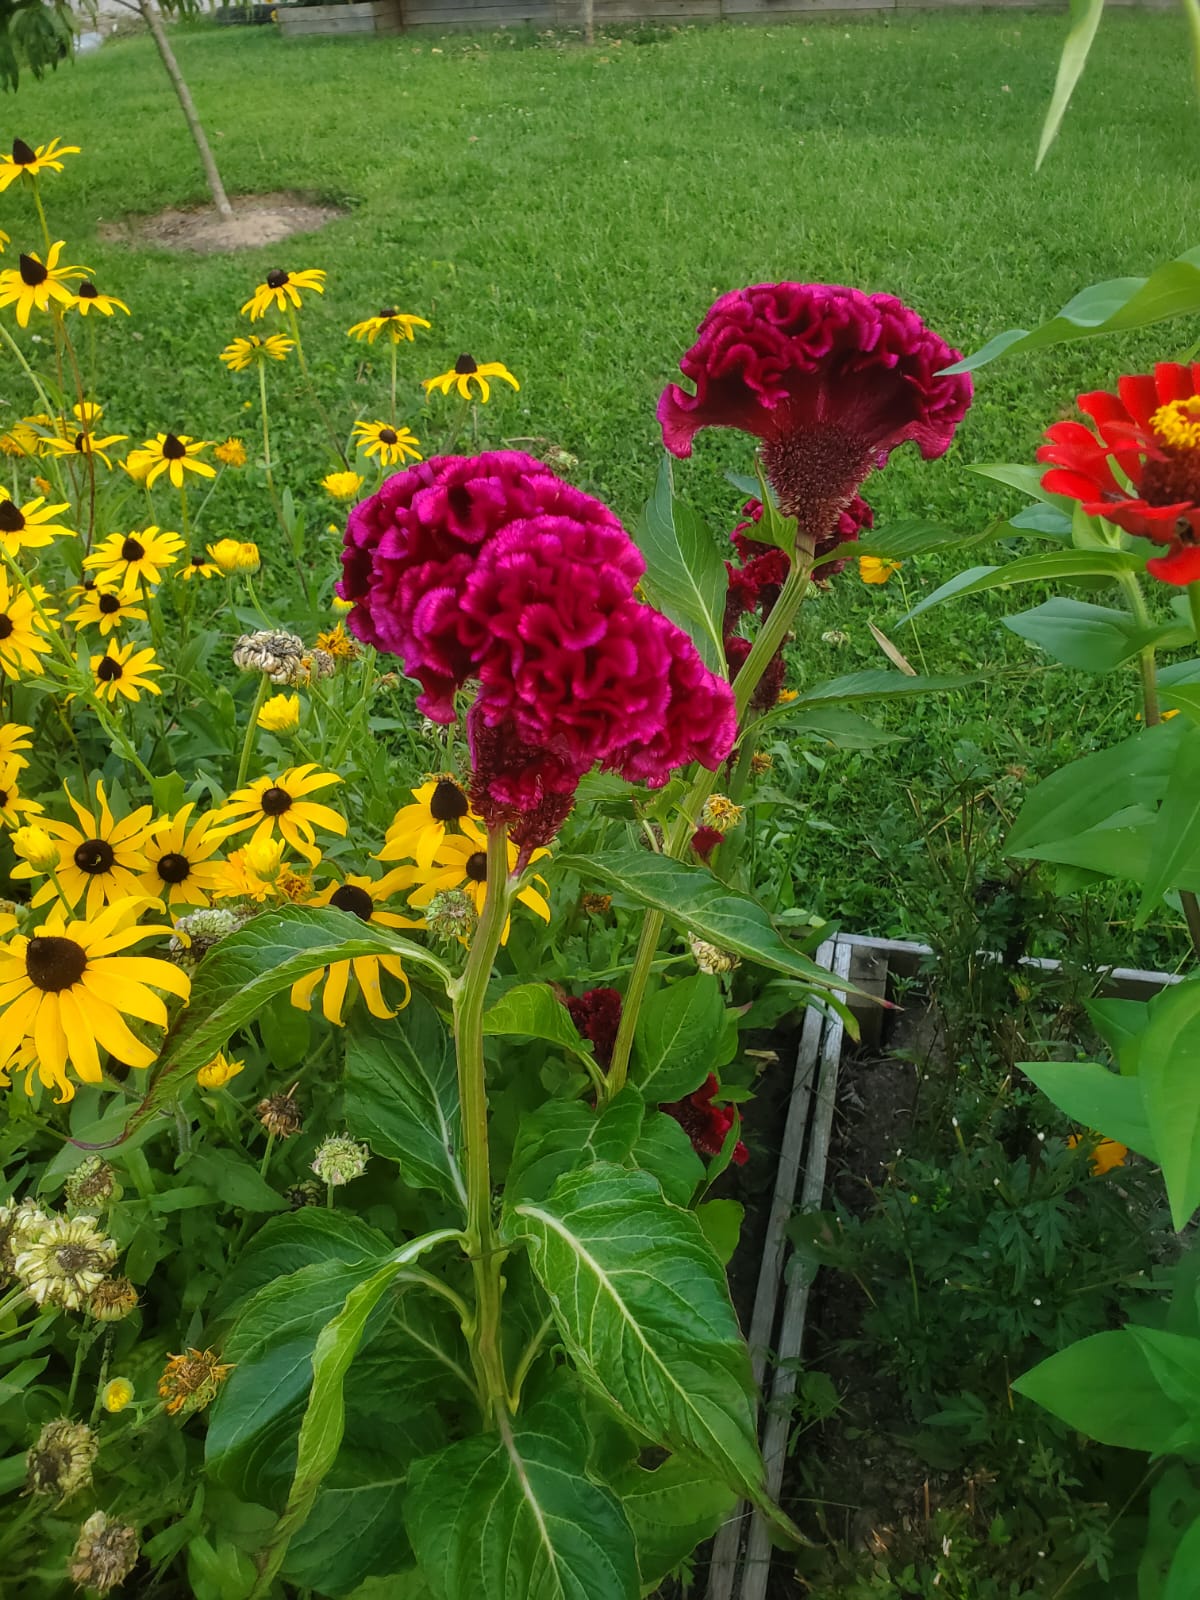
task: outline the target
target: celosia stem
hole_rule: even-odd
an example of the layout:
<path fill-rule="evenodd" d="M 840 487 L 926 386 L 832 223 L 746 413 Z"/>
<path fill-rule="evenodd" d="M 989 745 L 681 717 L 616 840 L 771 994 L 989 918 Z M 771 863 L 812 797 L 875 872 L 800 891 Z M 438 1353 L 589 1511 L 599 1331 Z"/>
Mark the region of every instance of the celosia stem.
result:
<path fill-rule="evenodd" d="M 492 1210 L 488 1116 L 484 1051 L 483 1016 L 488 983 L 509 910 L 507 828 L 502 824 L 488 830 L 487 891 L 483 912 L 471 943 L 467 964 L 452 993 L 467 1196 L 466 1250 L 471 1260 L 475 1292 L 475 1311 L 470 1330 L 473 1361 L 485 1426 L 495 1426 L 507 1407 L 508 1392 L 500 1341 L 502 1252 L 495 1232 Z"/>
<path fill-rule="evenodd" d="M 270 680 L 266 673 L 262 673 L 260 679 L 254 702 L 251 708 L 240 756 L 235 789 L 241 789 L 245 783 L 255 742 L 258 716 L 271 688 Z"/>
<path fill-rule="evenodd" d="M 777 602 L 762 626 L 733 684 L 738 721 L 740 725 L 762 675 L 785 638 L 810 582 L 812 554 L 797 550 Z M 632 1041 L 665 918 L 661 912 L 649 911 L 645 915 L 627 989 L 623 997 L 621 1020 L 601 1102 L 608 1105 L 626 1083 Z M 694 831 L 702 806 L 715 787 L 717 774 L 700 768 L 664 842 L 664 855 L 680 860 Z"/>

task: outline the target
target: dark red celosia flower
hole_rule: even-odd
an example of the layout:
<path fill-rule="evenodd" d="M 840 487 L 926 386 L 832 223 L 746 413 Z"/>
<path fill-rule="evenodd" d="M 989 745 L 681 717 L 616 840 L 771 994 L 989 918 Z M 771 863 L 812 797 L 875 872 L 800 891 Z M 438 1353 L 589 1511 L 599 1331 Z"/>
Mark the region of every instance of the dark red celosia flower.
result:
<path fill-rule="evenodd" d="M 960 357 L 896 297 L 831 285 L 778 283 L 731 291 L 716 301 L 700 324 L 698 339 L 680 361 L 681 372 L 695 384 L 694 395 L 670 383 L 661 396 L 658 411 L 665 447 L 678 457 L 690 456 L 695 432 L 710 426 L 737 428 L 761 438 L 763 467 L 785 513 L 796 518 L 811 547 L 830 534 L 861 483 L 899 445 L 912 439 L 927 459 L 943 455 L 971 401 L 972 385 L 967 375 L 937 375 Z"/>
<path fill-rule="evenodd" d="M 776 704 L 784 684 L 785 662 L 781 646 L 771 658 L 761 676 L 750 701 L 749 710 L 764 712 Z M 752 650 L 752 641 L 738 634 L 729 634 L 724 637 L 725 654 L 731 680 L 736 680 L 737 675 Z"/>
<path fill-rule="evenodd" d="M 513 841 L 524 854 L 550 843 L 573 808 L 576 789 L 588 767 L 569 764 L 543 747 L 527 744 L 509 720 L 490 725 L 483 719 L 478 699 L 467 714 L 466 727 L 472 767 L 470 794 L 472 808 L 490 825 L 507 823 Z"/>
<path fill-rule="evenodd" d="M 716 1107 L 711 1103 L 719 1090 L 718 1078 L 710 1073 L 704 1085 L 680 1101 L 660 1105 L 659 1109 L 680 1123 L 698 1154 L 714 1156 L 720 1153 L 727 1135 L 739 1115 L 733 1107 Z M 748 1149 L 740 1139 L 733 1149 L 732 1162 L 742 1166 L 748 1159 Z"/>
<path fill-rule="evenodd" d="M 708 863 L 714 849 L 722 843 L 724 835 L 718 830 L 707 826 L 701 826 L 693 832 L 690 843 L 692 849 L 703 862 Z"/>
<path fill-rule="evenodd" d="M 1050 443 L 1039 448 L 1037 459 L 1052 465 L 1041 481 L 1046 489 L 1078 500 L 1087 514 L 1102 516 L 1131 534 L 1167 547 L 1167 554 L 1150 559 L 1145 566 L 1153 576 L 1180 586 L 1200 580 L 1200 364 L 1158 363 L 1152 375 L 1119 377 L 1117 394 L 1099 390 L 1078 396 L 1078 406 L 1094 421 L 1096 432 L 1075 420 L 1056 423 L 1045 431 Z M 1128 483 L 1122 483 L 1112 470 L 1114 461 Z"/>
<path fill-rule="evenodd" d="M 612 987 L 600 987 L 589 990 L 577 997 L 567 997 L 564 1002 L 579 1035 L 593 1043 L 595 1058 L 601 1066 L 607 1068 L 610 1064 L 621 1020 L 622 1002 L 620 993 Z"/>

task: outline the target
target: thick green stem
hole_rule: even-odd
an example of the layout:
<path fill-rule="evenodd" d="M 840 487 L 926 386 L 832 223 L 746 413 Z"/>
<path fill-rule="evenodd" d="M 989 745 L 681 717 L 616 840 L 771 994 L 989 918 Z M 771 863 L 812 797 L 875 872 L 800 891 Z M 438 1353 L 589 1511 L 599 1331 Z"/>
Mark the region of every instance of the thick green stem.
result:
<path fill-rule="evenodd" d="M 809 585 L 813 557 L 798 551 L 793 557 L 791 569 L 774 608 L 761 627 L 750 652 L 734 682 L 735 709 L 740 725 L 766 667 L 782 644 Z M 630 977 L 623 999 L 621 1020 L 601 1103 L 608 1104 L 625 1085 L 635 1027 L 647 987 L 664 920 L 662 912 L 650 911 L 645 915 Z M 716 785 L 717 773 L 701 769 L 684 799 L 664 845 L 664 854 L 679 860 L 694 831 L 702 807 Z"/>
<path fill-rule="evenodd" d="M 262 672 L 254 701 L 250 713 L 241 751 L 235 789 L 240 790 L 245 783 L 254 746 L 258 716 L 272 686 L 267 674 Z"/>
<path fill-rule="evenodd" d="M 265 370 L 265 362 L 260 359 L 258 363 L 258 371 L 260 395 L 260 408 L 262 425 L 264 466 L 268 487 L 274 495 L 274 487 L 272 470 Z"/>
<path fill-rule="evenodd" d="M 324 426 L 332 446 L 343 467 L 348 469 L 349 463 L 345 452 L 338 438 L 310 374 L 301 338 L 297 314 L 294 306 L 289 306 L 288 311 L 291 328 L 302 373 L 311 398 Z"/>
<path fill-rule="evenodd" d="M 391 341 L 390 420 L 394 428 L 396 420 L 397 359 L 397 342 L 393 337 Z"/>
<path fill-rule="evenodd" d="M 487 891 L 482 915 L 472 941 L 466 966 L 452 993 L 467 1195 L 466 1249 L 472 1264 L 476 1305 L 470 1331 L 473 1360 L 485 1426 L 497 1426 L 507 1407 L 509 1392 L 504 1370 L 500 1333 L 503 1255 L 493 1223 L 483 1018 L 488 982 L 509 912 L 511 889 L 509 881 L 507 829 L 502 825 L 489 829 L 487 855 Z"/>
<path fill-rule="evenodd" d="M 1144 722 L 1149 727 L 1161 721 L 1157 694 L 1155 648 L 1150 646 L 1139 652 L 1139 670 L 1141 678 Z M 1151 618 L 1137 578 L 1131 573 L 1122 573 L 1119 580 L 1132 613 L 1140 628 L 1145 629 L 1151 625 Z M 1189 586 L 1189 599 L 1192 600 L 1191 591 L 1194 586 Z M 1196 605 L 1193 601 L 1193 617 Z"/>
<path fill-rule="evenodd" d="M 1200 645 L 1200 582 L 1194 582 L 1186 586 L 1191 618 L 1198 645 Z"/>

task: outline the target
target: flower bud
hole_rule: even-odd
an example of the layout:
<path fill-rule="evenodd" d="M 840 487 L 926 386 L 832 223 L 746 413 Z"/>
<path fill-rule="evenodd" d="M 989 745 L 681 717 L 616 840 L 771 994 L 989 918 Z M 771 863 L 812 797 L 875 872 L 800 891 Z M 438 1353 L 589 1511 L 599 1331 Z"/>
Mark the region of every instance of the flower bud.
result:
<path fill-rule="evenodd" d="M 300 720 L 300 705 L 299 696 L 295 694 L 287 695 L 274 695 L 264 703 L 258 715 L 257 725 L 266 731 L 278 734 L 294 733 L 298 728 Z"/>
<path fill-rule="evenodd" d="M 10 838 L 14 853 L 29 864 L 36 872 L 45 874 L 57 869 L 59 858 L 59 850 L 51 836 L 43 829 L 35 825 L 27 825 L 13 831 Z"/>
<path fill-rule="evenodd" d="M 231 538 L 224 538 L 207 547 L 207 552 L 210 559 L 223 575 L 234 576 L 239 570 L 238 562 L 240 542 Z"/>
<path fill-rule="evenodd" d="M 244 1070 L 245 1063 L 240 1060 L 229 1060 L 223 1052 L 219 1052 L 212 1060 L 198 1070 L 197 1083 L 203 1089 L 219 1089 L 229 1083 L 232 1078 Z"/>
<path fill-rule="evenodd" d="M 105 1410 L 112 1414 L 116 1414 L 123 1410 L 132 1400 L 135 1392 L 133 1384 L 126 1378 L 115 1378 L 106 1384 L 101 1394 L 101 1402 Z"/>
<path fill-rule="evenodd" d="M 347 1135 L 336 1135 L 326 1138 L 318 1147 L 310 1168 L 322 1182 L 332 1187 L 342 1186 L 361 1176 L 365 1171 L 369 1152 L 366 1144 L 359 1144 Z"/>

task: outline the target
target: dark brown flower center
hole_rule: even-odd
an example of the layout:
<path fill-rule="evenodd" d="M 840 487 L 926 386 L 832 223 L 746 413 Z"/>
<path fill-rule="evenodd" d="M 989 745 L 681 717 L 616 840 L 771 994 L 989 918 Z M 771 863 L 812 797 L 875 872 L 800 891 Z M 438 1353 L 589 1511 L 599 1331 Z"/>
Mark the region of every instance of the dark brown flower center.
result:
<path fill-rule="evenodd" d="M 1141 496 L 1149 505 L 1158 506 L 1187 502 L 1193 504 L 1200 502 L 1200 450 L 1171 451 L 1164 460 L 1150 459 L 1144 465 L 1140 484 Z M 1183 535 L 1182 526 L 1188 519 L 1180 518 L 1180 536 L 1185 543 L 1191 540 Z M 1186 532 L 1191 534 L 1190 521 Z"/>
<path fill-rule="evenodd" d="M 364 922 L 370 922 L 374 909 L 374 903 L 370 894 L 360 887 L 349 884 L 343 884 L 331 895 L 330 904 L 357 917 Z"/>
<path fill-rule="evenodd" d="M 179 460 L 185 457 L 187 453 L 185 445 L 173 433 L 169 433 L 165 436 L 162 446 L 162 457 L 167 460 Z"/>
<path fill-rule="evenodd" d="M 98 599 L 98 609 L 101 614 L 110 616 L 120 611 L 122 602 L 120 596 L 107 592 L 100 595 Z"/>
<path fill-rule="evenodd" d="M 0 613 L 0 642 L 7 639 L 15 632 L 15 624 L 11 616 L 5 613 Z"/>
<path fill-rule="evenodd" d="M 32 288 L 36 288 L 46 281 L 49 275 L 47 268 L 33 257 L 22 253 L 18 259 L 19 273 L 25 285 Z"/>
<path fill-rule="evenodd" d="M 24 141 L 15 137 L 12 144 L 12 159 L 14 163 L 22 166 L 34 163 L 36 159 L 36 152 Z"/>
<path fill-rule="evenodd" d="M 271 786 L 264 791 L 260 800 L 261 811 L 268 816 L 280 816 L 293 805 L 293 797 L 284 789 L 278 786 Z"/>
<path fill-rule="evenodd" d="M 88 442 L 86 433 L 81 432 L 76 435 L 74 439 L 74 447 L 75 451 L 82 453 L 86 448 Z"/>
<path fill-rule="evenodd" d="M 468 812 L 468 800 L 462 789 L 451 780 L 443 779 L 438 781 L 430 800 L 430 813 L 435 820 L 442 823 L 460 818 Z"/>
<path fill-rule="evenodd" d="M 196 569 L 203 568 L 207 563 L 207 558 L 203 555 L 194 555 L 190 560 L 190 565 Z"/>
<path fill-rule="evenodd" d="M 136 539 L 132 537 L 126 537 L 121 546 L 120 555 L 122 560 L 129 563 L 137 562 L 144 558 L 146 551 L 144 546 Z"/>
<path fill-rule="evenodd" d="M 395 445 L 398 441 L 398 435 L 396 431 L 389 427 L 384 427 L 379 430 L 378 438 L 381 442 L 389 446 Z"/>
<path fill-rule="evenodd" d="M 282 269 L 273 269 L 267 273 L 265 281 L 268 287 L 273 290 L 282 289 L 289 281 L 289 273 Z"/>
<path fill-rule="evenodd" d="M 45 992 L 56 993 L 72 987 L 80 981 L 87 966 L 87 955 L 83 947 L 74 941 L 60 936 L 37 935 L 30 939 L 26 949 L 25 961 L 28 978 L 35 987 Z"/>
<path fill-rule="evenodd" d="M 100 661 L 96 670 L 98 679 L 102 682 L 115 682 L 123 676 L 123 665 L 115 658 L 106 654 Z"/>
<path fill-rule="evenodd" d="M 73 860 L 77 869 L 90 874 L 100 874 L 110 872 L 113 868 L 115 860 L 115 853 L 110 843 L 102 838 L 83 841 L 74 851 Z"/>
<path fill-rule="evenodd" d="M 80 282 L 76 291 L 78 297 L 91 300 L 99 298 L 99 292 L 94 284 L 89 280 L 84 279 Z"/>
<path fill-rule="evenodd" d="M 478 369 L 478 365 L 470 354 L 464 353 L 458 357 L 453 370 L 459 375 L 469 375 L 475 373 Z"/>
<path fill-rule="evenodd" d="M 15 798 L 15 792 L 11 792 L 5 788 L 0 788 L 0 811 L 6 809 L 9 804 L 11 799 Z"/>
<path fill-rule="evenodd" d="M 397 316 L 398 312 L 398 308 L 394 307 L 384 307 L 378 313 L 378 318 L 382 320 L 389 320 Z"/>
<path fill-rule="evenodd" d="M 10 499 L 0 500 L 0 532 L 7 533 L 14 533 L 22 531 L 26 524 L 26 520 L 20 508 Z"/>
<path fill-rule="evenodd" d="M 105 1263 L 99 1252 L 86 1245 L 78 1244 L 66 1244 L 54 1252 L 61 1271 L 68 1276 L 73 1276 L 102 1267 Z"/>
<path fill-rule="evenodd" d="M 175 885 L 182 883 L 191 873 L 191 864 L 185 856 L 177 852 L 168 852 L 159 858 L 157 865 L 157 872 L 162 881 L 168 884 Z"/>
<path fill-rule="evenodd" d="M 466 862 L 465 869 L 467 878 L 472 881 L 481 883 L 487 881 L 487 859 L 486 852 L 478 851 L 469 856 Z"/>

